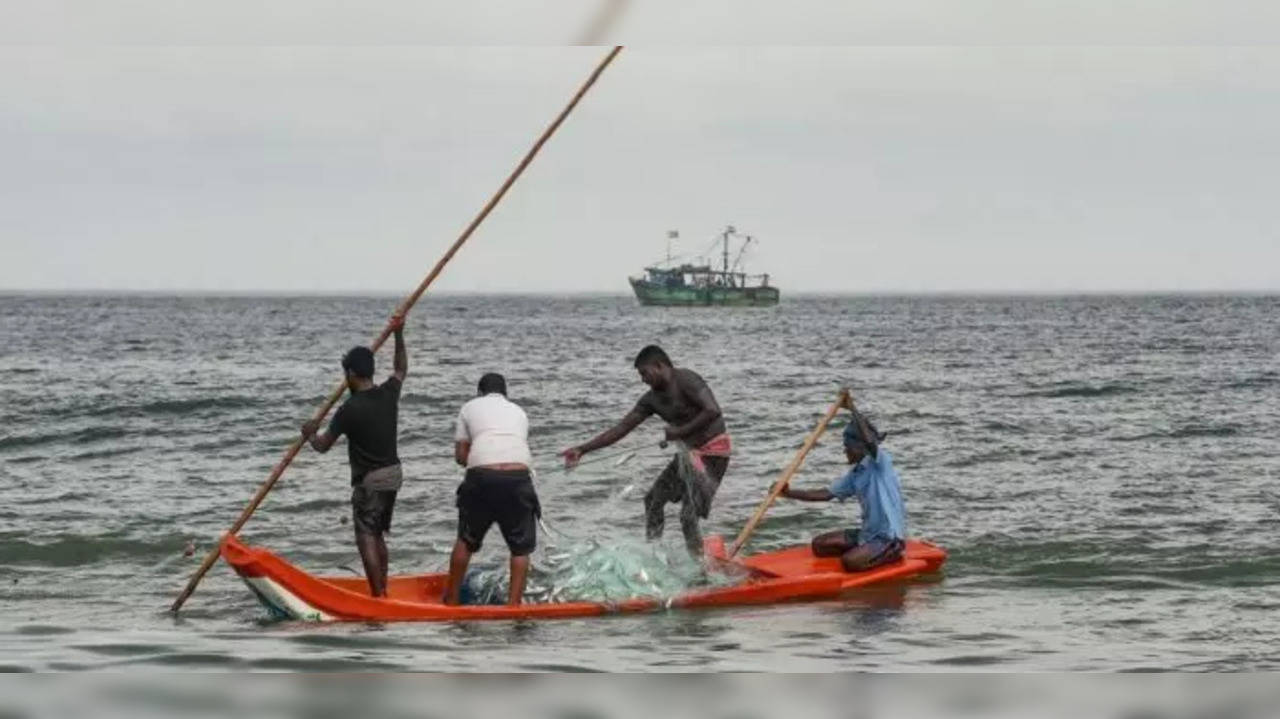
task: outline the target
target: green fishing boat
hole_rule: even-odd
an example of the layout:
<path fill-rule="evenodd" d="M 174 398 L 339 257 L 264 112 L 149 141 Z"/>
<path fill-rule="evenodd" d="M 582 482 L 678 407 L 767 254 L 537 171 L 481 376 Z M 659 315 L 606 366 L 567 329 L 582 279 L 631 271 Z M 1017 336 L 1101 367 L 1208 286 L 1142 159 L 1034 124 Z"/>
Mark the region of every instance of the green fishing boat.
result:
<path fill-rule="evenodd" d="M 669 242 L 679 235 L 669 231 L 667 261 L 644 269 L 644 276 L 628 278 L 633 290 L 640 303 L 647 306 L 773 306 L 779 302 L 780 294 L 779 289 L 769 285 L 769 274 L 748 274 L 740 269 L 743 256 L 747 248 L 755 239 L 749 235 L 744 237 L 733 263 L 729 262 L 731 237 L 740 237 L 733 226 L 728 226 L 715 240 L 721 247 L 722 267 L 716 270 L 708 261 L 698 264 L 672 261 Z"/>

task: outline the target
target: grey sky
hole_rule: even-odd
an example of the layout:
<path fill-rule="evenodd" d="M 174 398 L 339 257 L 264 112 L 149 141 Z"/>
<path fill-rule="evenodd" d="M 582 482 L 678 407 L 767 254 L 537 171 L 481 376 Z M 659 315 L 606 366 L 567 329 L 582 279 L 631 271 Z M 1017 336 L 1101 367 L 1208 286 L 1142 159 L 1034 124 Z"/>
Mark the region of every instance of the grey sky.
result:
<path fill-rule="evenodd" d="M 771 273 L 784 291 L 996 291 L 1280 289 L 1280 257 L 1274 194 L 1280 148 L 1280 50 L 1270 48 L 1164 47 L 755 47 L 687 48 L 630 46 L 438 283 L 446 290 L 628 291 L 624 278 L 663 253 L 665 229 L 680 229 L 685 250 L 701 249 L 726 222 L 760 237 L 748 268 Z M 598 48 L 118 47 L 0 47 L 0 288 L 82 288 L 404 292 L 416 283 L 475 212 L 602 54 Z"/>
<path fill-rule="evenodd" d="M 1268 44 L 1280 40 L 1280 6 L 1270 0 L 891 0 L 476 0 L 381 0 L 363 3 L 311 0 L 6 0 L 0 15 L 0 42 L 93 42 L 183 44 L 437 44 L 460 45 L 561 44 L 575 40 L 606 1 L 623 3 L 625 10 L 613 25 L 613 39 L 633 44 L 910 45 L 947 44 Z"/>

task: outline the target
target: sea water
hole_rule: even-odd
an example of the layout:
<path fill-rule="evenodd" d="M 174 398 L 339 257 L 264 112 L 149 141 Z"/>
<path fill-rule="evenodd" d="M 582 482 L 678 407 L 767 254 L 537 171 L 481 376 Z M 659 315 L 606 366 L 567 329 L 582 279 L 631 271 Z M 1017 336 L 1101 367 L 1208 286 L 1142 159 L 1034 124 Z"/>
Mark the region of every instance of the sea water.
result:
<path fill-rule="evenodd" d="M 267 622 L 265 611 L 225 563 L 216 564 L 177 619 L 165 611 L 204 555 L 229 526 L 340 375 L 339 358 L 352 345 L 368 341 L 395 306 L 395 297 L 0 296 L 0 669 L 522 669 L 1069 670 L 1278 668 L 1280 637 L 1280 298 L 1260 296 L 1124 297 L 794 297 L 775 308 L 644 308 L 629 297 L 427 296 L 408 321 L 410 372 L 401 402 L 400 453 L 406 472 L 389 541 L 393 573 L 440 571 L 457 532 L 452 423 L 483 372 L 502 371 L 528 418 L 546 524 L 581 543 L 540 531 L 533 586 L 544 593 L 569 584 L 586 596 L 669 589 L 679 583 L 649 570 L 670 567 L 645 553 L 642 496 L 671 453 L 637 456 L 619 469 L 606 460 L 566 473 L 555 469 L 557 452 L 619 421 L 645 389 L 630 363 L 639 347 L 654 341 L 706 379 L 724 409 L 735 452 L 703 530 L 730 538 L 738 532 L 843 384 L 882 431 L 902 478 L 909 532 L 944 545 L 950 553 L 942 579 L 860 594 L 842 601 L 539 622 L 317 625 Z M 360 568 L 352 537 L 345 444 L 322 456 L 305 448 L 240 534 L 318 575 Z M 856 524 L 856 503 L 803 503 L 780 499 L 744 550 L 748 553 L 805 544 L 814 534 Z M 822 488 L 846 468 L 834 431 L 809 456 L 794 486 Z M 495 528 L 474 563 L 505 570 L 506 550 Z M 616 448 L 655 446 L 663 428 L 652 418 Z M 674 563 L 683 551 L 675 505 L 660 550 Z M 572 551 L 622 571 L 573 578 Z"/>

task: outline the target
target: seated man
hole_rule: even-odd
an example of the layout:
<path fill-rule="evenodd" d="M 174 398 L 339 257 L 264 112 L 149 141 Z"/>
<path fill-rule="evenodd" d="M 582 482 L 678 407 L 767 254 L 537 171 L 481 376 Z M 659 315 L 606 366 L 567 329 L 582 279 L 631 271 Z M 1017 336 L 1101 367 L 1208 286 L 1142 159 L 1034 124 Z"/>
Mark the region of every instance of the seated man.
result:
<path fill-rule="evenodd" d="M 892 465 L 892 456 L 877 446 L 882 437 L 868 421 L 855 411 L 844 432 L 844 447 L 846 458 L 853 468 L 833 482 L 829 489 L 799 490 L 784 487 L 781 494 L 789 498 L 805 501 L 843 500 L 856 496 L 861 506 L 861 527 L 826 532 L 814 538 L 811 545 L 813 553 L 820 557 L 840 557 L 843 568 L 849 572 L 865 570 L 900 559 L 904 551 L 906 532 L 904 509 L 898 476 Z"/>

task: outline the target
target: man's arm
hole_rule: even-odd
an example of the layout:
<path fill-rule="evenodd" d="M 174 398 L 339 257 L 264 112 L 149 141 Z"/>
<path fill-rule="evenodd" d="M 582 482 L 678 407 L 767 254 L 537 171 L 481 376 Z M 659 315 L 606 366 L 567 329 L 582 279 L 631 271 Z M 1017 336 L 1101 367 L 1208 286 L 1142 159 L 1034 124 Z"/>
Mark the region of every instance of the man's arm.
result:
<path fill-rule="evenodd" d="M 318 426 L 318 422 L 313 420 L 309 420 L 302 425 L 301 432 L 304 439 L 308 441 L 311 447 L 316 451 L 320 453 L 326 453 L 336 441 L 337 437 L 328 432 L 317 432 Z"/>
<path fill-rule="evenodd" d="M 856 495 L 859 482 L 864 478 L 856 466 L 838 478 L 827 488 L 807 490 L 795 490 L 788 485 L 782 488 L 780 492 L 781 496 L 802 501 L 823 502 L 839 499 L 847 499 Z"/>
<path fill-rule="evenodd" d="M 403 337 L 404 319 L 403 315 L 395 315 L 392 319 L 392 324 L 394 335 L 394 348 L 393 375 L 402 383 L 407 375 L 408 369 L 407 353 Z"/>
<path fill-rule="evenodd" d="M 799 490 L 791 489 L 789 485 L 781 490 L 781 495 L 788 498 L 804 501 L 821 502 L 831 501 L 836 497 L 827 489 Z"/>
<path fill-rule="evenodd" d="M 612 445 L 627 435 L 646 419 L 647 415 L 637 409 L 633 409 L 616 425 L 583 444 L 568 449 L 562 452 L 567 467 L 574 467 L 583 454 Z"/>
<path fill-rule="evenodd" d="M 455 442 L 454 454 L 455 462 L 460 466 L 466 467 L 467 463 L 471 444 L 468 440 L 459 440 Z"/>

